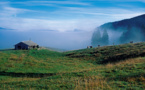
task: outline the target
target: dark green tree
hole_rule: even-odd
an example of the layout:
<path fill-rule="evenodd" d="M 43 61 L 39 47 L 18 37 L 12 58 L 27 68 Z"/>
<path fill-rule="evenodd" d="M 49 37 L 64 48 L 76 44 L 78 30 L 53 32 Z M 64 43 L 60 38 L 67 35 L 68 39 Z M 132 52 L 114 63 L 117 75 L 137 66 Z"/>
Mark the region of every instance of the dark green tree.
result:
<path fill-rule="evenodd" d="M 108 45 L 109 43 L 109 38 L 107 30 L 105 29 L 103 33 L 101 41 L 102 45 Z"/>
<path fill-rule="evenodd" d="M 101 35 L 100 30 L 95 30 L 97 31 L 94 31 L 91 41 L 92 46 L 95 47 L 101 44 Z"/>

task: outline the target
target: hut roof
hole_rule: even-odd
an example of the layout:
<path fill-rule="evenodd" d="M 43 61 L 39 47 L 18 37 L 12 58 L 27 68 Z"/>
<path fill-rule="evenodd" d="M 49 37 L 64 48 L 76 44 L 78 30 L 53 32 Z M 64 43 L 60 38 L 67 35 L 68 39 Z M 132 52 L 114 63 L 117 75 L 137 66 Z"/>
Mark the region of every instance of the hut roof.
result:
<path fill-rule="evenodd" d="M 29 46 L 37 46 L 39 44 L 37 44 L 32 41 L 23 41 L 21 42 L 16 44 L 15 46 L 22 43 Z"/>
<path fill-rule="evenodd" d="M 23 41 L 21 42 L 29 46 L 37 46 L 39 44 L 37 44 L 32 41 Z"/>

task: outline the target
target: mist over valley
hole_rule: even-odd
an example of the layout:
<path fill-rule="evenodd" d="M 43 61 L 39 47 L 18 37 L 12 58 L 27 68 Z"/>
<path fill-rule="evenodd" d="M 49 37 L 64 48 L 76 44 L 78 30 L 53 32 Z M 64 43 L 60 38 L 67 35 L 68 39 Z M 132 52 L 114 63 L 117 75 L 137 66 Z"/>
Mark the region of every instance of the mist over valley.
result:
<path fill-rule="evenodd" d="M 90 39 L 91 39 L 92 34 L 91 30 L 90 32 L 85 31 L 87 32 L 81 31 L 67 32 L 51 31 L 23 31 L 21 32 L 13 30 L 0 30 L 0 38 L 1 36 L 0 41 L 2 42 L 0 46 L 0 49 L 13 48 L 14 48 L 14 45 L 22 41 L 26 41 L 31 40 L 35 42 L 41 46 L 46 47 L 59 48 L 57 49 L 72 50 L 86 48 L 87 45 L 91 45 Z"/>
<path fill-rule="evenodd" d="M 98 27 L 96 25 L 96 29 L 89 30 L 87 31 L 76 29 L 75 29 L 72 31 L 63 32 L 55 30 L 43 30 L 21 31 L 14 30 L 1 27 L 0 30 L 0 41 L 2 42 L 0 46 L 0 49 L 10 48 L 14 48 L 14 45 L 18 43 L 19 42 L 24 41 L 31 40 L 37 43 L 41 46 L 45 47 L 49 47 L 61 49 L 68 50 L 82 49 L 87 47 L 88 46 L 92 45 L 93 47 L 97 47 L 98 45 L 102 46 L 111 45 L 115 45 L 119 44 L 128 43 L 131 41 L 136 42 L 140 42 L 145 41 L 145 15 L 142 15 L 128 19 L 126 19 L 119 21 L 114 22 L 106 23 Z"/>
<path fill-rule="evenodd" d="M 142 15 L 128 19 L 125 19 L 120 21 L 112 22 L 104 24 L 99 27 L 96 28 L 94 32 L 91 40 L 91 44 L 96 47 L 96 46 L 101 45 L 101 46 L 110 45 L 119 44 L 128 43 L 132 41 L 135 42 L 141 42 L 145 41 L 145 14 Z"/>

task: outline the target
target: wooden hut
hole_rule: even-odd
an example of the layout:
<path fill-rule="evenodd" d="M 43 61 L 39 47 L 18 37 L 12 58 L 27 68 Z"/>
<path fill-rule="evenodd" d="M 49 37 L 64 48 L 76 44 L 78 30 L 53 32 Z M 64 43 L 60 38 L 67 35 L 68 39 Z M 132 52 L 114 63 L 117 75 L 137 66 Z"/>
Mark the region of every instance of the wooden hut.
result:
<path fill-rule="evenodd" d="M 23 41 L 15 45 L 15 50 L 26 50 L 39 48 L 39 45 L 35 43 L 32 41 Z"/>

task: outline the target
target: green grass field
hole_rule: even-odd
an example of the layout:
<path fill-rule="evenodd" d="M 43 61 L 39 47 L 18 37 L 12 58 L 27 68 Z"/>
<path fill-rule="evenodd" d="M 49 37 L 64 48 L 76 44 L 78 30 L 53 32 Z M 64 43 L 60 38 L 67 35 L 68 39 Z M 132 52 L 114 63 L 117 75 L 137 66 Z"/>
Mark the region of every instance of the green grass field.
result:
<path fill-rule="evenodd" d="M 96 48 L 76 50 L 75 51 L 59 52 L 51 51 L 46 49 L 38 50 L 1 50 L 0 53 L 0 90 L 34 90 L 38 89 L 43 90 L 43 89 L 50 90 L 57 90 L 61 89 L 62 90 L 66 89 L 79 90 L 135 90 L 144 90 L 145 88 L 145 43 L 143 42 L 144 43 L 126 44 L 122 45 L 108 46 Z"/>

